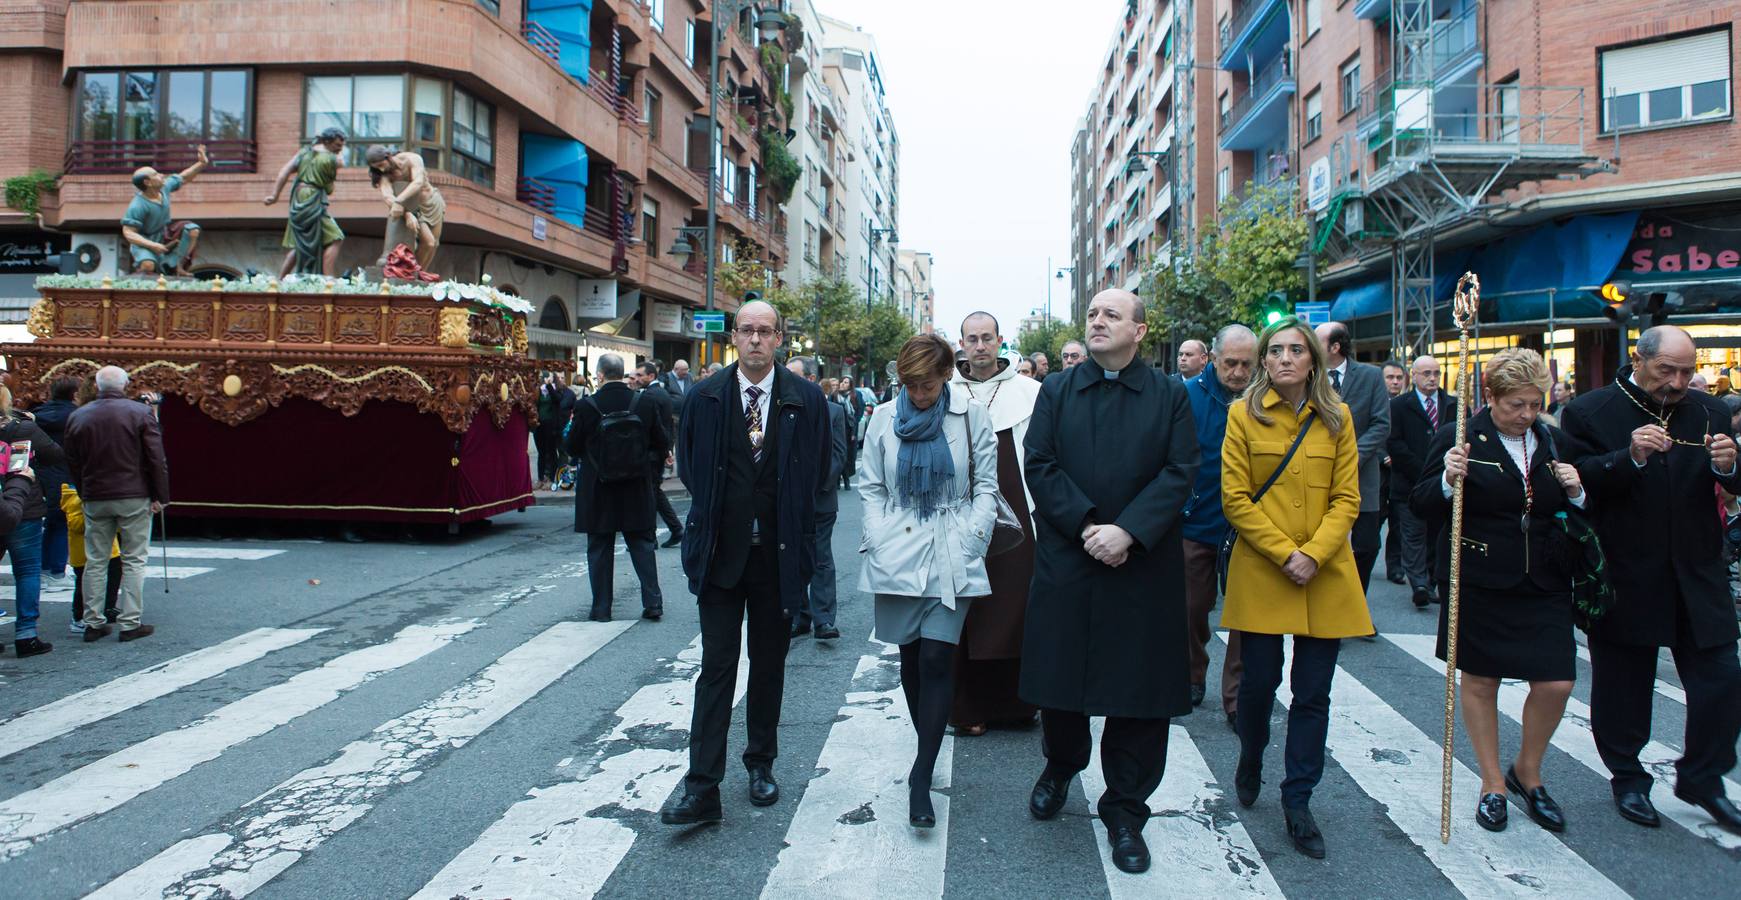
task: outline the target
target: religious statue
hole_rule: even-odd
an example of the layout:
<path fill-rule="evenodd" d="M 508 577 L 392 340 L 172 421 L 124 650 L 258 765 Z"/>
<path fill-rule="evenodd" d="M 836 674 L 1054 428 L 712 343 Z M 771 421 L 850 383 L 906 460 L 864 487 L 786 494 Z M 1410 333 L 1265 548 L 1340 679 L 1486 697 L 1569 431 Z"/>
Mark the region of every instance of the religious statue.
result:
<path fill-rule="evenodd" d="M 283 245 L 288 251 L 279 274 L 282 279 L 292 272 L 333 276 L 336 271 L 338 252 L 345 235 L 328 210 L 328 199 L 335 188 L 337 171 L 342 165 L 342 155 L 346 142 L 345 132 L 335 127 L 323 130 L 311 145 L 301 150 L 282 167 L 275 180 L 272 191 L 264 200 L 265 205 L 273 205 L 294 173 L 295 179 L 291 192 L 288 220 Z"/>
<path fill-rule="evenodd" d="M 122 233 L 133 257 L 135 271 L 145 274 L 177 275 L 192 258 L 199 242 L 200 226 L 194 223 L 172 221 L 170 195 L 205 169 L 209 163 L 206 146 L 197 147 L 198 161 L 180 173 L 166 176 L 149 166 L 139 168 L 131 177 L 137 192 L 120 221 Z"/>
<path fill-rule="evenodd" d="M 411 249 L 420 268 L 429 269 L 439 245 L 445 216 L 445 201 L 439 190 L 429 181 L 425 165 L 419 153 L 405 151 L 395 152 L 382 145 L 372 145 L 365 151 L 372 186 L 379 189 L 388 206 L 386 234 L 378 266 L 385 266 L 389 256 L 396 247 L 404 245 Z"/>

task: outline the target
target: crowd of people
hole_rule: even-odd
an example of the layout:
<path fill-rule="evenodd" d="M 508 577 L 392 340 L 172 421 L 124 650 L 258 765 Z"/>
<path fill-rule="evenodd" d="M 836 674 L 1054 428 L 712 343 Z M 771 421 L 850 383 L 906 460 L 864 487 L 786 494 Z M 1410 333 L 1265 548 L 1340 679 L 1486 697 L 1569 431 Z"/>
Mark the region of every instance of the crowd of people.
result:
<path fill-rule="evenodd" d="M 97 641 L 119 629 L 119 641 L 128 642 L 152 635 L 156 627 L 142 621 L 146 554 L 152 532 L 152 519 L 168 500 L 168 473 L 154 397 L 128 398 L 126 370 L 106 365 L 82 380 L 65 376 L 51 382 L 48 399 L 29 411 L 14 410 L 11 390 L 0 384 L 0 456 L 6 461 L 4 490 L 0 490 L 0 531 L 14 580 L 14 650 L 19 659 L 50 653 L 54 645 L 40 636 L 40 602 L 46 580 L 52 588 L 70 582 L 73 597 L 68 631 L 86 642 Z"/>
<path fill-rule="evenodd" d="M 1100 755 L 1106 790 L 1096 801 L 1115 866 L 1133 873 L 1147 869 L 1146 802 L 1165 774 L 1169 722 L 1206 701 L 1214 629 L 1228 635 L 1217 695 L 1241 747 L 1233 788 L 1246 808 L 1263 794 L 1272 709 L 1285 675 L 1290 696 L 1279 783 L 1281 825 L 1304 855 L 1328 853 L 1310 801 L 1324 770 L 1330 705 L 1341 641 L 1375 636 L 1367 590 L 1378 557 L 1419 609 L 1439 608 L 1439 656 L 1448 657 L 1449 516 L 1455 490 L 1465 487 L 1458 655 L 1463 719 L 1483 780 L 1475 820 L 1492 831 L 1506 828 L 1507 791 L 1540 827 L 1563 830 L 1569 817 L 1547 790 L 1542 758 L 1576 680 L 1574 623 L 1587 627 L 1593 664 L 1592 723 L 1622 817 L 1649 827 L 1658 823 L 1638 754 L 1648 740 L 1655 651 L 1671 648 L 1688 695 L 1687 741 L 1674 793 L 1740 834 L 1741 815 L 1722 793 L 1741 726 L 1741 682 L 1718 499 L 1741 490 L 1730 405 L 1692 390 L 1693 342 L 1673 326 L 1647 330 L 1613 384 L 1578 397 L 1552 383 L 1541 354 L 1517 347 L 1488 358 L 1478 397 L 1456 398 L 1442 389 L 1437 359 L 1373 365 L 1356 361 L 1347 327 L 1285 318 L 1257 332 L 1240 324 L 1181 346 L 1175 375 L 1139 361 L 1147 310 L 1134 294 L 1108 290 L 1089 305 L 1084 339 L 1063 346 L 1060 370 L 1008 352 L 995 317 L 977 312 L 962 323 L 959 347 L 925 334 L 903 346 L 882 394 L 820 375 L 813 358 L 775 359 L 785 336 L 777 311 L 759 300 L 741 308 L 731 336 L 739 358 L 714 375 L 664 390 L 656 365 L 626 377 L 619 358 L 600 360 L 598 389 L 575 403 L 565 450 L 583 460 L 576 528 L 590 533 L 595 618 L 609 618 L 611 545 L 620 530 L 642 580 L 643 616 L 658 618 L 664 605 L 652 564 L 657 485 L 670 459 L 692 500 L 685 522 L 671 529 L 704 632 L 687 775 L 661 820 L 679 826 L 720 821 L 727 735 L 741 644 L 748 641 L 745 766 L 752 805 L 777 803 L 778 731 L 786 652 L 796 637 L 838 638 L 833 534 L 841 487 L 854 484 L 863 504 L 858 591 L 873 600 L 875 637 L 899 647 L 901 685 L 917 740 L 907 782 L 911 826 L 934 827 L 933 770 L 946 729 L 962 737 L 1040 722 L 1042 763 L 1028 802 L 1036 820 L 1058 815 L 1075 775 L 1091 764 L 1090 716 L 1106 717 Z M 1614 602 L 1606 616 L 1578 618 L 1569 514 L 1588 522 L 1607 547 Z M 1509 763 L 1501 763 L 1496 695 L 1503 678 L 1529 682 L 1522 741 Z M 1453 445 L 1459 400 L 1478 406 L 1462 445 Z"/>

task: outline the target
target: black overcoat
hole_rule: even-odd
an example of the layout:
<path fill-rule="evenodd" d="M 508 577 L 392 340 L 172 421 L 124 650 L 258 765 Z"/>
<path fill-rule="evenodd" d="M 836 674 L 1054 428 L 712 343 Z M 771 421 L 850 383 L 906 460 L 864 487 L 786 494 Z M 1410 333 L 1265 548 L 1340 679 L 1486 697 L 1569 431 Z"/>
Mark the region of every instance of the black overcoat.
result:
<path fill-rule="evenodd" d="M 634 392 L 624 382 L 609 382 L 602 386 L 590 397 L 576 403 L 566 448 L 579 460 L 575 492 L 575 530 L 580 533 L 648 532 L 655 531 L 654 473 L 656 464 L 661 464 L 671 444 L 671 439 L 655 398 L 645 391 Z M 646 479 L 606 484 L 599 483 L 597 469 L 586 456 L 588 447 L 603 414 L 631 409 L 631 405 L 647 431 L 649 461 Z"/>
<path fill-rule="evenodd" d="M 1691 392 L 1666 411 L 1630 382 L 1631 368 L 1622 369 L 1616 382 L 1576 398 L 1562 412 L 1562 426 L 1573 442 L 1571 454 L 1592 497 L 1591 517 L 1604 549 L 1610 581 L 1616 593 L 1616 606 L 1592 629 L 1592 636 L 1616 643 L 1647 646 L 1676 645 L 1677 600 L 1684 607 L 1697 647 L 1711 648 L 1733 643 L 1741 636 L 1729 591 L 1715 487 L 1720 484 L 1732 493 L 1741 492 L 1741 476 L 1720 477 L 1713 471 L 1710 454 L 1701 446 L 1706 434 L 1728 433 L 1730 417 L 1722 402 L 1702 392 Z M 1635 466 L 1629 455 L 1632 431 L 1658 420 L 1662 412 L 1668 412 L 1668 432 L 1678 443 L 1665 453 L 1653 453 L 1644 467 Z"/>
<path fill-rule="evenodd" d="M 1168 718 L 1189 713 L 1188 635 L 1182 563 L 1181 512 L 1191 494 L 1200 454 L 1185 385 L 1146 365 L 1131 364 L 1110 381 L 1091 359 L 1044 383 L 1025 440 L 1025 476 L 1035 504 L 1036 559 L 1025 624 L 1019 695 L 1039 707 L 1132 718 Z M 1115 569 L 1098 562 L 1084 550 L 1080 534 L 1089 523 L 1116 524 L 1136 539 L 1128 561 Z"/>
<path fill-rule="evenodd" d="M 1387 451 L 1391 460 L 1391 482 L 1390 495 L 1393 500 L 1408 503 L 1416 485 L 1431 459 L 1429 447 L 1435 439 L 1437 430 L 1431 424 L 1417 391 L 1412 388 L 1391 399 L 1390 432 L 1387 442 Z M 1440 389 L 1436 398 L 1439 428 L 1454 423 L 1457 410 L 1456 398 Z"/>

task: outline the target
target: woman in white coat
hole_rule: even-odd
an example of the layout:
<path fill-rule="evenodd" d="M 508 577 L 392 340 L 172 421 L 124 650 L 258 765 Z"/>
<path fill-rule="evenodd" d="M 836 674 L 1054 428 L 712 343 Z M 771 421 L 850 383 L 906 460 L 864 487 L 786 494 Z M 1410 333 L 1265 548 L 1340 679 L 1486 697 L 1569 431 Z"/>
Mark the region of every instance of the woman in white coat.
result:
<path fill-rule="evenodd" d="M 953 659 L 971 599 L 991 593 L 984 562 L 996 519 L 997 470 L 996 441 L 986 411 L 961 388 L 949 386 L 955 355 L 946 342 L 933 334 L 910 338 L 897 357 L 897 373 L 904 389 L 895 402 L 877 407 L 870 421 L 859 466 L 859 491 L 863 500 L 863 561 L 858 589 L 874 594 L 876 637 L 900 647 L 902 686 L 917 735 L 917 755 L 909 776 L 910 824 L 921 829 L 936 825 L 930 792 L 933 770 L 953 700 Z"/>

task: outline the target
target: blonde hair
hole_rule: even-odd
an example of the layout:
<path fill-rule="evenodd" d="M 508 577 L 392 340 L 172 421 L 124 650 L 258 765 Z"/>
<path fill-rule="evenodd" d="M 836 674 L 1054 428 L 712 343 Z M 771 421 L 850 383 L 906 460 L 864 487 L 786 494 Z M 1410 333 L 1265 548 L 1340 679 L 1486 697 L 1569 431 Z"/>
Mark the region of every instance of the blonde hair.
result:
<path fill-rule="evenodd" d="M 1533 349 L 1514 347 L 1499 351 L 1489 358 L 1484 367 L 1483 380 L 1484 387 L 1494 399 L 1529 388 L 1537 389 L 1546 399 L 1552 383 L 1545 360 Z"/>
<path fill-rule="evenodd" d="M 944 339 L 934 334 L 922 334 L 910 338 L 902 347 L 896 360 L 898 377 L 902 384 L 910 385 L 932 378 L 948 378 L 954 369 L 955 354 Z"/>
<path fill-rule="evenodd" d="M 1259 363 L 1252 381 L 1242 396 L 1249 415 L 1266 426 L 1274 423 L 1263 408 L 1264 398 L 1271 387 L 1268 371 L 1262 362 L 1267 358 L 1269 345 L 1277 335 L 1290 330 L 1299 331 L 1304 337 L 1313 365 L 1307 376 L 1308 398 L 1320 419 L 1332 435 L 1339 435 L 1344 423 L 1340 397 L 1330 385 L 1330 379 L 1325 376 L 1325 350 L 1312 328 L 1294 316 L 1285 316 L 1264 329 L 1259 337 L 1257 357 Z"/>
<path fill-rule="evenodd" d="M 13 399 L 12 394 L 9 388 L 3 384 L 0 384 L 0 416 L 10 417 L 13 412 Z"/>

